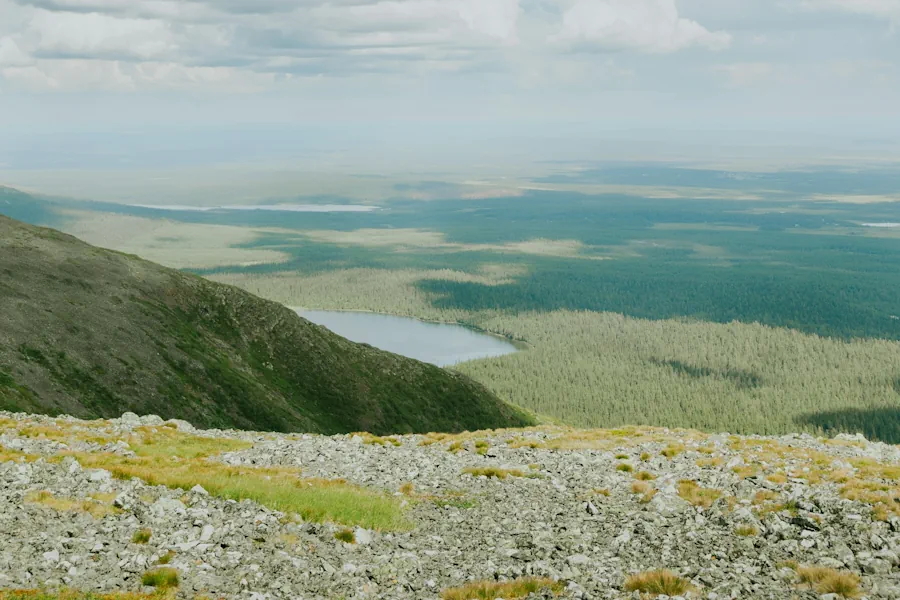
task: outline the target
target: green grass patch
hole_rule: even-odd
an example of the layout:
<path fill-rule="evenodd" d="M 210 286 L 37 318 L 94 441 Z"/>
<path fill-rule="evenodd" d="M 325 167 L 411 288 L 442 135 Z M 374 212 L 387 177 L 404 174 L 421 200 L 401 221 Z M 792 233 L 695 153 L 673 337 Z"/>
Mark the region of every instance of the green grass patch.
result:
<path fill-rule="evenodd" d="M 122 479 L 138 478 L 150 484 L 188 490 L 199 484 L 213 496 L 240 501 L 247 499 L 276 510 L 300 515 L 305 521 L 330 522 L 379 530 L 404 530 L 410 527 L 398 500 L 379 492 L 352 485 L 344 481 L 303 478 L 299 470 L 288 468 L 266 468 L 234 467 L 202 459 L 167 458 L 160 456 L 128 458 L 107 454 L 80 454 L 76 457 L 86 468 L 102 468 L 111 471 L 115 477 Z"/>
<path fill-rule="evenodd" d="M 350 529 L 342 529 L 334 534 L 335 539 L 348 544 L 354 544 L 356 541 L 354 530 Z"/>
<path fill-rule="evenodd" d="M 168 589 L 177 588 L 180 582 L 178 573 L 175 569 L 168 567 L 160 567 L 144 573 L 141 580 L 144 586 L 153 587 L 160 589 Z"/>
<path fill-rule="evenodd" d="M 129 442 L 131 449 L 140 457 L 164 457 L 186 459 L 193 459 L 214 456 L 222 453 L 252 448 L 252 444 L 238 440 L 218 438 L 208 438 L 180 433 L 168 427 L 155 428 L 149 427 L 139 427 Z"/>

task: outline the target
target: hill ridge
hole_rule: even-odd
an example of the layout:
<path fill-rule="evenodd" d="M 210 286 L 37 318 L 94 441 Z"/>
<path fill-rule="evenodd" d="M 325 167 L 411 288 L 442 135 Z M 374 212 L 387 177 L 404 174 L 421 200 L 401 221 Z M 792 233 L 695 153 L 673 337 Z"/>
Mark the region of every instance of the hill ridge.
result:
<path fill-rule="evenodd" d="M 157 265 L 134 256 L 97 248 L 54 230 L 34 227 L 0 216 L 0 409 L 91 417 L 110 417 L 128 410 L 188 419 L 204 426 L 232 426 L 241 428 L 335 433 L 366 429 L 381 433 L 444 430 L 531 424 L 532 420 L 463 375 L 351 342 L 305 320 L 286 307 L 251 295 L 243 290 Z"/>

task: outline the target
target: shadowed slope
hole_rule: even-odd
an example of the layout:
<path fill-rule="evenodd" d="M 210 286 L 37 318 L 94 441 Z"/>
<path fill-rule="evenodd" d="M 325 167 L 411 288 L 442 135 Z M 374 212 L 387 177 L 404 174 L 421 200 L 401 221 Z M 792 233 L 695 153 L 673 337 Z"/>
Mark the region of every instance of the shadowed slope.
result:
<path fill-rule="evenodd" d="M 32 227 L 0 216 L 0 409 L 91 417 L 113 417 L 127 410 L 189 420 L 200 426 L 332 433 L 365 430 L 377 433 L 445 431 L 527 425 L 529 418 L 500 401 L 481 386 L 463 376 L 351 342 L 306 321 L 283 306 L 260 299 L 238 289 L 165 268 L 135 257 L 96 248 L 53 230 Z"/>

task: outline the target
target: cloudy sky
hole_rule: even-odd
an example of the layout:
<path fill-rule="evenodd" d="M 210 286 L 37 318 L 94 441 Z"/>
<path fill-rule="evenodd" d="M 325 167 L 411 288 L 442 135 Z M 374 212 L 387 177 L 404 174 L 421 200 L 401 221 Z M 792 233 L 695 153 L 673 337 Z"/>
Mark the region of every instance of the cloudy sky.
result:
<path fill-rule="evenodd" d="M 558 123 L 577 130 L 582 127 L 743 128 L 789 132 L 794 128 L 821 132 L 883 131 L 900 123 L 900 0 L 0 0 L 0 127 L 9 131 L 114 129 L 123 125 L 153 127 L 374 123 L 422 123 L 493 127 L 527 124 L 550 131 Z"/>

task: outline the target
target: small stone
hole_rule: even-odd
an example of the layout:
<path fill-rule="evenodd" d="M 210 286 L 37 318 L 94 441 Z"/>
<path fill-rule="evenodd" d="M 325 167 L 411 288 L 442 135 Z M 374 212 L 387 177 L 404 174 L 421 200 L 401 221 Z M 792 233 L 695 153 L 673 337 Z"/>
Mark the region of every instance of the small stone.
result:
<path fill-rule="evenodd" d="M 60 559 L 60 553 L 56 550 L 46 552 L 42 555 L 45 561 L 54 563 L 58 563 Z"/>

